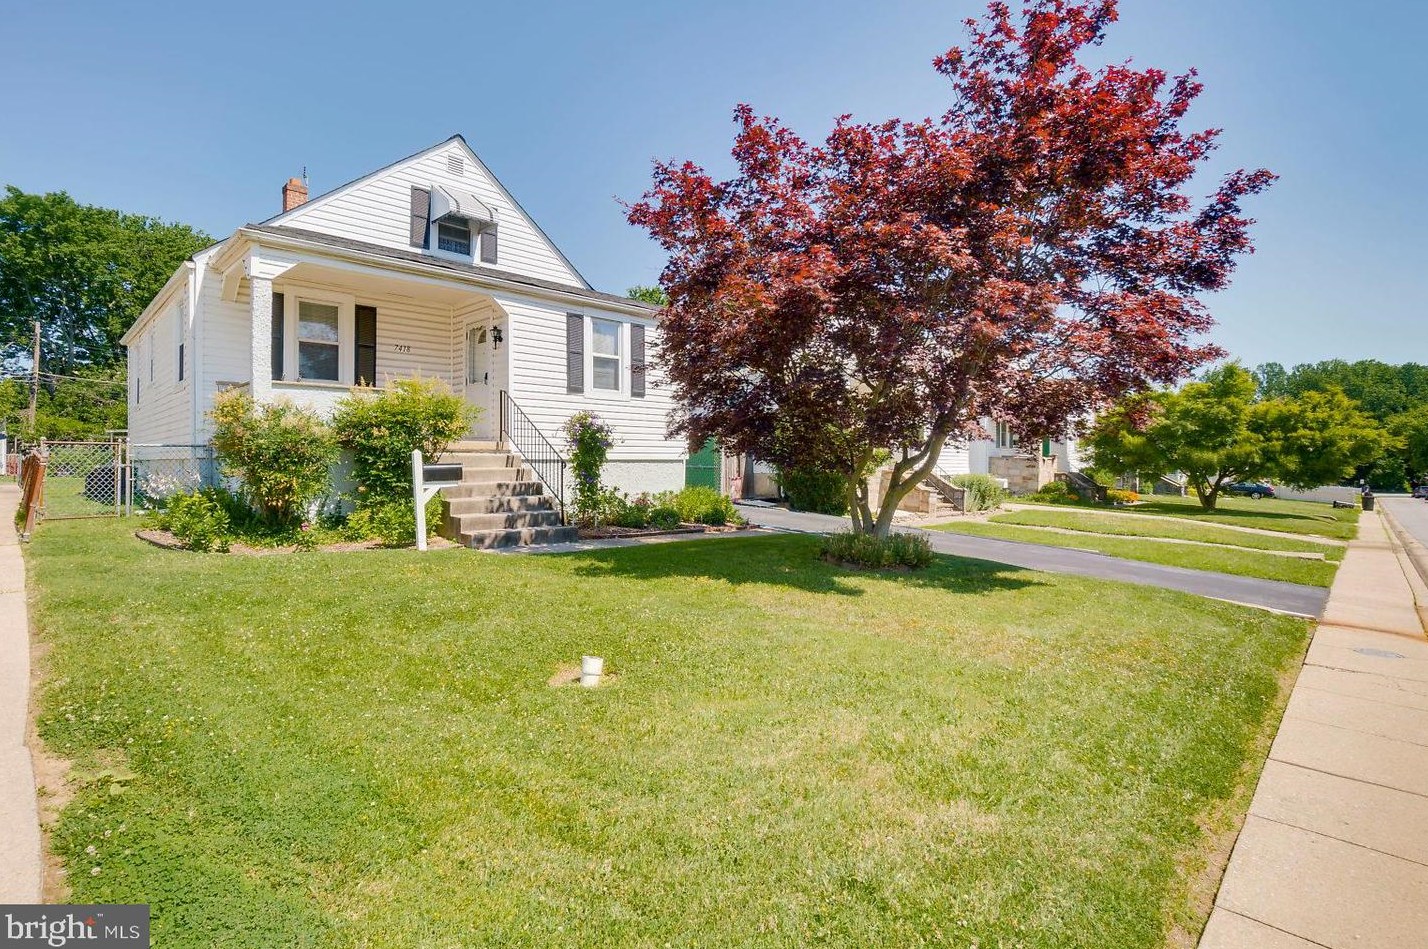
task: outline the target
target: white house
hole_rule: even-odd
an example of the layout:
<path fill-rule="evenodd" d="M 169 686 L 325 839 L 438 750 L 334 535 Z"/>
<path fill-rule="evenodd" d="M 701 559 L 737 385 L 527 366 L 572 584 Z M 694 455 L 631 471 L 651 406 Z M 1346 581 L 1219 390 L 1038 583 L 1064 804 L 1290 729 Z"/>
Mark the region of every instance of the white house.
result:
<path fill-rule="evenodd" d="M 664 435 L 670 400 L 652 353 L 660 334 L 653 307 L 594 289 L 458 135 L 308 201 L 304 183 L 294 179 L 283 188 L 283 212 L 259 224 L 250 224 L 184 262 L 122 340 L 128 350 L 130 439 L 137 457 L 146 445 L 202 445 L 212 434 L 206 415 L 217 391 L 245 386 L 258 401 L 286 398 L 325 411 L 356 386 L 382 386 L 396 378 L 420 376 L 440 378 L 482 411 L 470 438 L 488 443 L 500 440 L 503 420 L 537 432 L 563 452 L 562 426 L 576 410 L 593 410 L 616 432 L 606 480 L 625 491 L 654 491 L 684 487 L 686 446 Z"/>

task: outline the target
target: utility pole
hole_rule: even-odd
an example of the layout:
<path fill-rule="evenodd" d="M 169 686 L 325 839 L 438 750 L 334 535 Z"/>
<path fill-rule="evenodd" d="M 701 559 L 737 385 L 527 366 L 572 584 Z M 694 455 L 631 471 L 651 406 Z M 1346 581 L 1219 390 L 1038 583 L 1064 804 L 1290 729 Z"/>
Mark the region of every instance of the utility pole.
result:
<path fill-rule="evenodd" d="M 28 414 L 30 429 L 34 429 L 37 419 L 37 404 L 39 384 L 41 341 L 41 324 L 38 320 L 34 322 L 34 337 L 32 367 L 32 373 Z"/>

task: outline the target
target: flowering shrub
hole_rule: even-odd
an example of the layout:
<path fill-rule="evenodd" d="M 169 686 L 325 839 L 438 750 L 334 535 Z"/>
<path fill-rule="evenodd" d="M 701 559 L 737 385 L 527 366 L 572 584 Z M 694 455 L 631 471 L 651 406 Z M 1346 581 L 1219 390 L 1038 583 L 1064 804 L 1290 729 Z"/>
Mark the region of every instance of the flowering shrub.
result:
<path fill-rule="evenodd" d="M 1106 497 L 1107 501 L 1113 504 L 1125 504 L 1136 503 L 1141 499 L 1139 495 L 1136 491 L 1110 488 L 1106 492 Z"/>
<path fill-rule="evenodd" d="M 309 505 L 328 489 L 330 468 L 337 456 L 337 445 L 329 427 L 313 412 L 284 401 L 258 405 L 244 392 L 232 390 L 216 395 L 210 416 L 215 426 L 212 443 L 224 473 L 239 479 L 242 498 L 268 523 L 291 525 L 301 520 Z"/>
<path fill-rule="evenodd" d="M 411 451 L 419 449 L 430 463 L 472 427 L 477 410 L 438 380 L 408 379 L 392 381 L 387 389 L 375 394 L 358 390 L 338 403 L 331 422 L 339 445 L 353 454 L 353 477 L 359 487 L 358 506 L 411 495 Z"/>
<path fill-rule="evenodd" d="M 575 522 L 586 525 L 593 525 L 600 522 L 604 507 L 609 503 L 601 484 L 601 475 L 613 442 L 613 433 L 609 426 L 593 413 L 583 411 L 571 416 L 563 429 L 569 446 L 570 461 L 574 483 L 573 511 Z"/>

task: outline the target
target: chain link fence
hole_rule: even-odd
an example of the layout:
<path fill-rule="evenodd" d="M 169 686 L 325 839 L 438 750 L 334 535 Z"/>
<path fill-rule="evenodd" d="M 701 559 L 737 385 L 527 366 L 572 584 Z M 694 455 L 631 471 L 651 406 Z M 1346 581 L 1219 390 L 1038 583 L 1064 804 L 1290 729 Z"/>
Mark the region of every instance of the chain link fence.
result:
<path fill-rule="evenodd" d="M 132 488 L 126 503 L 128 511 L 150 509 L 164 498 L 177 493 L 187 493 L 219 485 L 220 479 L 212 447 L 206 445 L 138 444 L 130 443 L 127 447 L 127 458 Z"/>
<path fill-rule="evenodd" d="M 211 445 L 142 444 L 117 439 L 100 441 L 42 441 L 36 444 L 15 444 L 8 453 L 6 473 L 18 477 L 20 460 L 29 452 L 38 451 L 46 460 L 40 518 L 51 519 L 123 515 L 155 507 L 164 497 L 219 485 L 220 477 Z"/>

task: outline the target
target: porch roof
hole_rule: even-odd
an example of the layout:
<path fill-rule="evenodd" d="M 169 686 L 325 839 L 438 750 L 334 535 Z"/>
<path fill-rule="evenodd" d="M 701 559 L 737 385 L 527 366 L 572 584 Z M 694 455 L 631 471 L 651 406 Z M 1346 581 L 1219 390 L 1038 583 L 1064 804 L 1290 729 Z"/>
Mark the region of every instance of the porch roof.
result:
<path fill-rule="evenodd" d="M 328 247 L 333 249 L 441 271 L 446 271 L 495 283 L 521 285 L 548 294 L 552 293 L 618 305 L 623 308 L 655 312 L 658 308 L 634 299 L 525 275 L 502 269 L 443 259 L 415 251 L 408 251 L 304 229 L 273 225 L 247 224 L 238 234 L 246 232 L 256 237 L 267 235 Z"/>

